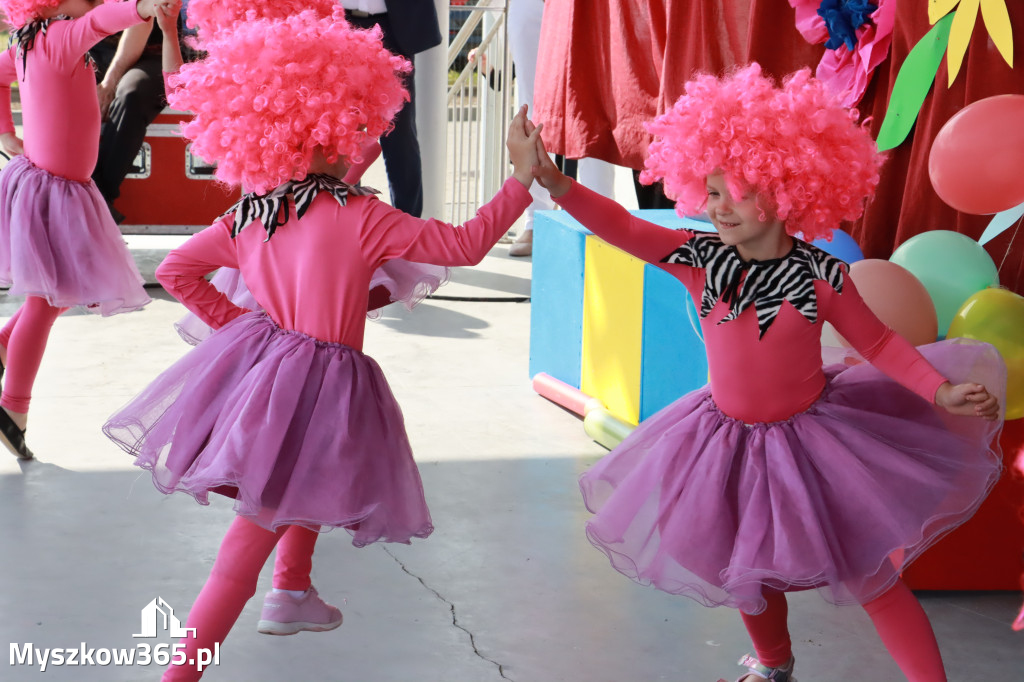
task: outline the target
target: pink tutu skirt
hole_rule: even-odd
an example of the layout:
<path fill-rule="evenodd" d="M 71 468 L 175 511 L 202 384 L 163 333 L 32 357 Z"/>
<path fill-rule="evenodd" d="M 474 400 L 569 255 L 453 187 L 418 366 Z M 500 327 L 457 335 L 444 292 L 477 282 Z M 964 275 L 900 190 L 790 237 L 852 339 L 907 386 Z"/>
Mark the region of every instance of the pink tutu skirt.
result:
<path fill-rule="evenodd" d="M 369 286 L 370 291 L 381 285 L 387 289 L 391 302 L 402 302 L 409 310 L 450 279 L 450 269 L 443 266 L 416 263 L 396 258 L 386 263 L 373 272 Z M 247 287 L 239 270 L 231 268 L 220 268 L 211 279 L 212 284 L 236 305 L 251 310 L 262 309 Z M 188 313 L 174 324 L 180 336 L 191 345 L 196 345 L 211 335 L 214 331 L 193 313 Z M 381 314 L 379 309 L 368 311 L 368 317 L 377 318 Z"/>
<path fill-rule="evenodd" d="M 53 307 L 84 306 L 87 310 L 107 316 L 140 309 L 151 300 L 144 290 L 144 283 L 119 230 L 112 218 L 105 202 L 93 182 L 83 183 L 56 176 L 34 165 L 23 155 L 17 155 L 5 166 L 0 176 L 0 285 L 9 288 L 12 295 L 42 297 Z"/>
<path fill-rule="evenodd" d="M 785 591 L 816 588 L 833 604 L 866 603 L 892 587 L 902 570 L 934 542 L 972 515 L 1001 474 L 997 437 L 1002 423 L 957 416 L 931 405 L 866 363 L 825 367 L 828 383 L 821 397 L 809 409 L 781 422 L 747 424 L 722 414 L 706 387 L 688 394 L 645 421 L 616 448 L 580 477 L 586 507 L 596 514 L 587 522 L 588 539 L 608 556 L 615 568 L 635 581 L 692 598 L 708 606 L 728 605 L 752 614 L 763 611 L 762 587 Z M 998 352 L 987 344 L 956 339 L 920 348 L 925 357 L 953 382 L 977 381 L 997 395 L 1005 391 L 1006 371 Z"/>
<path fill-rule="evenodd" d="M 151 471 L 156 487 L 163 492 L 185 491 L 206 505 L 210 491 L 234 497 L 236 512 L 269 530 L 291 524 L 327 530 L 340 526 L 350 531 L 356 547 L 377 541 L 408 543 L 412 537 L 427 537 L 433 529 L 399 407 L 378 365 L 371 358 L 345 345 L 324 342 L 304 334 L 279 328 L 265 313 L 251 312 L 233 320 L 160 375 L 138 396 L 111 417 L 103 427 L 106 435 L 135 457 L 135 464 Z"/>

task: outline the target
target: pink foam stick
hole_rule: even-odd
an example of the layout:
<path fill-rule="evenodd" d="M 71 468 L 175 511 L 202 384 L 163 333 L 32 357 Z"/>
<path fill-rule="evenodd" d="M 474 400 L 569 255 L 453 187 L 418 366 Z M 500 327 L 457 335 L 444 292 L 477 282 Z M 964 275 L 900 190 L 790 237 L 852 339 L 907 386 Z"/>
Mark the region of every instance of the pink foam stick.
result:
<path fill-rule="evenodd" d="M 533 388 L 538 394 L 547 399 L 582 417 L 587 413 L 588 403 L 592 403 L 595 399 L 579 390 L 545 373 L 541 372 L 534 376 L 532 383 Z"/>

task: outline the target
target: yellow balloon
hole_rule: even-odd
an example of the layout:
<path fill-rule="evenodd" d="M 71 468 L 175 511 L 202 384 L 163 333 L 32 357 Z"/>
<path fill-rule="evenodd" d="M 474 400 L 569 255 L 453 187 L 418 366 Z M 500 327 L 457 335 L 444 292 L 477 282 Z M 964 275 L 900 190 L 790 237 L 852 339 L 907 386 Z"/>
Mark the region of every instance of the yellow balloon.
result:
<path fill-rule="evenodd" d="M 1007 367 L 1006 420 L 1024 418 L 1024 298 L 1006 289 L 986 288 L 974 294 L 965 301 L 952 320 L 947 337 L 961 337 L 983 341 L 991 344 L 999 351 Z"/>

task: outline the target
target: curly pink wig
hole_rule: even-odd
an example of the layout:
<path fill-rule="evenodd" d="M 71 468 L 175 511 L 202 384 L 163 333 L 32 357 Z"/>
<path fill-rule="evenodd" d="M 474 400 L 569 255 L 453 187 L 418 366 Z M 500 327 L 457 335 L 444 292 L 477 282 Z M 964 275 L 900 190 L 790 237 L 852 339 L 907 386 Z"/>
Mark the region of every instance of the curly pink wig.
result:
<path fill-rule="evenodd" d="M 806 241 L 830 237 L 840 221 L 856 220 L 863 213 L 865 201 L 873 195 L 884 159 L 866 128 L 857 124 L 857 111 L 843 108 L 829 90 L 805 68 L 786 77 L 780 88 L 764 75 L 756 62 L 722 78 L 701 74 L 686 84 L 684 93 L 670 110 L 646 126 L 654 136 L 640 181 L 650 183 L 662 178 L 667 196 L 676 200 L 679 215 L 694 215 L 706 208 L 706 176 L 722 171 L 729 189 L 735 198 L 754 192 L 762 211 L 771 211 L 784 222 L 789 235 L 800 233 Z"/>
<path fill-rule="evenodd" d="M 0 7 L 8 23 L 14 28 L 18 28 L 34 19 L 39 17 L 41 10 L 50 7 L 56 7 L 62 0 L 0 0 Z"/>
<path fill-rule="evenodd" d="M 279 20 L 262 19 L 245 22 L 207 44 L 208 58 L 183 65 L 168 99 L 171 106 L 194 113 L 194 119 L 183 127 L 183 135 L 193 141 L 193 151 L 205 160 L 217 163 L 216 177 L 227 184 L 241 184 L 249 191 L 264 193 L 290 179 L 305 178 L 315 149 L 319 146 L 331 164 L 341 155 L 356 164 L 362 160 L 360 150 L 366 141 L 380 137 L 390 129 L 392 119 L 409 98 L 401 78 L 412 70 L 409 62 L 383 49 L 380 30 L 359 31 L 345 22 L 340 6 L 332 17 L 322 18 L 310 10 Z"/>
<path fill-rule="evenodd" d="M 330 17 L 339 0 L 267 0 L 254 3 L 250 0 L 191 0 L 188 5 L 187 14 L 187 26 L 199 30 L 200 40 L 210 40 L 226 29 L 230 29 L 242 21 L 252 21 L 258 19 L 283 19 L 306 10 L 315 11 L 319 17 Z"/>

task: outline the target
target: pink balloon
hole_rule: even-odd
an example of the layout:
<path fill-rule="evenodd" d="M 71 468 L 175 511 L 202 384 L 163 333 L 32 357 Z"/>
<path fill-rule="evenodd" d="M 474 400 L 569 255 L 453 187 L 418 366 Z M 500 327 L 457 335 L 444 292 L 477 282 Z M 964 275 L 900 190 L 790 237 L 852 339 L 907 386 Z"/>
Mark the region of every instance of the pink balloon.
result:
<path fill-rule="evenodd" d="M 882 321 L 914 345 L 922 345 L 934 342 L 937 336 L 937 317 L 932 299 L 924 285 L 908 270 L 887 260 L 869 259 L 858 261 L 850 266 L 850 276 L 869 309 Z"/>
<path fill-rule="evenodd" d="M 940 130 L 931 147 L 928 164 L 929 175 L 935 191 L 944 202 L 961 212 L 973 214 L 994 214 L 1014 207 L 1024 201 L 1024 95 L 1008 94 L 985 98 L 968 105 L 951 117 Z"/>

